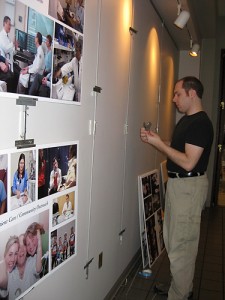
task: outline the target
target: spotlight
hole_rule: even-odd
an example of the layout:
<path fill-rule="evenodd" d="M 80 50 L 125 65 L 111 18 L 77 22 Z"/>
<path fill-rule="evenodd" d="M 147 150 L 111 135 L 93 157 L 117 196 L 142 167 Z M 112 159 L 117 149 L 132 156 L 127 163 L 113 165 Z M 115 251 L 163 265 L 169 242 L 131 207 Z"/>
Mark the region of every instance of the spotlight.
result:
<path fill-rule="evenodd" d="M 186 24 L 188 21 L 190 17 L 190 13 L 188 11 L 184 10 L 182 10 L 179 14 L 177 18 L 174 23 L 178 28 L 183 29 Z"/>
<path fill-rule="evenodd" d="M 200 47 L 198 43 L 194 43 L 189 53 L 190 55 L 194 57 L 198 56 L 198 54 Z"/>

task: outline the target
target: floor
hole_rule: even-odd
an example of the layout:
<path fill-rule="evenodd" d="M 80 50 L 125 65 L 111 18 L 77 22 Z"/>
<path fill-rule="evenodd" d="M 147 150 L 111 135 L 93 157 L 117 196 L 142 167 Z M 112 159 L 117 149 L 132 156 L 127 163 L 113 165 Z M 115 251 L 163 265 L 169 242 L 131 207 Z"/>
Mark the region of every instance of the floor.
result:
<path fill-rule="evenodd" d="M 224 265 L 225 255 L 225 207 L 218 207 L 207 208 L 202 212 L 201 232 L 198 255 L 196 263 L 196 267 L 194 279 L 194 293 L 193 300 L 225 300 L 225 269 Z M 164 300 L 168 297 L 158 295 L 154 293 L 154 286 L 157 282 L 165 284 L 169 286 L 170 279 L 169 264 L 168 258 L 166 252 L 164 251 L 153 265 L 151 269 L 152 274 L 149 278 L 144 278 L 139 275 L 139 272 L 143 271 L 142 266 L 141 257 L 134 265 L 130 272 L 115 293 L 112 299 L 121 300 Z"/>

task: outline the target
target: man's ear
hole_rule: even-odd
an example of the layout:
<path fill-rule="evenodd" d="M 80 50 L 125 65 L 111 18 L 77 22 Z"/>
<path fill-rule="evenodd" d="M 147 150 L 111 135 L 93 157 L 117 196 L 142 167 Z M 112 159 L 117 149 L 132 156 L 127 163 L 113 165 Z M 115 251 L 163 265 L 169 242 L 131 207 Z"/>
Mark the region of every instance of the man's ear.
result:
<path fill-rule="evenodd" d="M 189 92 L 189 97 L 193 98 L 196 97 L 196 91 L 194 89 L 190 89 Z"/>

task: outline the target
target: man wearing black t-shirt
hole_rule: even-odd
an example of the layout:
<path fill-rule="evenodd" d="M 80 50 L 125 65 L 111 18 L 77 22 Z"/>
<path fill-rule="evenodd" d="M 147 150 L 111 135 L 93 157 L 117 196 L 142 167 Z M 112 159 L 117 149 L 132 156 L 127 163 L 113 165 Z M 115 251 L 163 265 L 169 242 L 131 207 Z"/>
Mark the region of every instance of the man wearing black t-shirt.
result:
<path fill-rule="evenodd" d="M 193 281 L 200 231 L 201 212 L 204 206 L 206 200 L 208 188 L 208 181 L 206 173 L 213 139 L 213 129 L 211 121 L 203 110 L 202 103 L 203 88 L 202 84 L 197 78 L 189 76 L 181 79 L 175 84 L 173 101 L 180 112 L 185 114 L 177 124 L 174 131 L 171 144 L 166 143 L 162 141 L 158 134 L 141 128 L 141 137 L 142 141 L 148 143 L 167 156 L 168 181 L 167 185 L 164 222 L 163 230 L 164 240 L 170 262 L 170 269 L 172 277 L 171 284 L 168 293 L 168 300 L 181 300 L 190 299 L 190 295 L 192 295 Z"/>

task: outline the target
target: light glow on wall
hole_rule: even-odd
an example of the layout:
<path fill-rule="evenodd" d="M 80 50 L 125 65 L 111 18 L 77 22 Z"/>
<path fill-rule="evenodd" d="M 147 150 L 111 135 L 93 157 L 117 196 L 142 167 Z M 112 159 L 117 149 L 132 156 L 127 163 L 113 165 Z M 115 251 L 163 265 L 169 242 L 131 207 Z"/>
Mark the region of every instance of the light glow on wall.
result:
<path fill-rule="evenodd" d="M 129 31 L 129 27 L 131 26 L 132 10 L 132 1 L 130 0 L 123 0 L 123 5 L 122 9 L 123 13 L 123 28 L 125 31 Z"/>
<path fill-rule="evenodd" d="M 146 87 L 148 90 L 149 97 L 149 101 L 152 102 L 157 103 L 158 101 L 158 93 L 160 81 L 160 48 L 158 34 L 155 28 L 152 28 L 149 33 L 145 53 L 146 59 L 144 60 L 146 64 L 146 77 L 147 75 L 146 82 Z"/>

